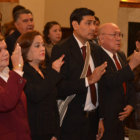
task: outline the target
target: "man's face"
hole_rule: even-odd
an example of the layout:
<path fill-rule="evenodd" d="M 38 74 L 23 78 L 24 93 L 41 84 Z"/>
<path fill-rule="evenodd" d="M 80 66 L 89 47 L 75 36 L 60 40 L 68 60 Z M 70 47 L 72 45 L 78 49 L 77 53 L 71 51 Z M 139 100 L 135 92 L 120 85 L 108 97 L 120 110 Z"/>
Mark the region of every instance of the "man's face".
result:
<path fill-rule="evenodd" d="M 24 33 L 28 31 L 32 31 L 34 29 L 34 25 L 33 18 L 32 14 L 28 13 L 30 14 L 21 14 L 15 23 L 15 25 L 17 29 L 21 34 Z"/>
<path fill-rule="evenodd" d="M 115 53 L 120 50 L 121 41 L 122 35 L 119 28 L 117 28 L 119 27 L 113 24 L 109 24 L 108 26 L 104 27 L 103 31 L 101 35 L 102 36 L 101 39 L 101 45 L 106 49 L 113 53 Z"/>
<path fill-rule="evenodd" d="M 83 16 L 83 18 L 79 24 L 78 23 L 77 21 L 73 21 L 72 24 L 74 29 L 74 33 L 76 36 L 81 42 L 81 43 L 85 44 L 85 42 L 92 39 L 94 35 L 95 25 L 95 20 L 94 16 L 90 16 L 90 15 L 88 16 Z"/>
<path fill-rule="evenodd" d="M 98 35 L 98 29 L 100 25 L 100 22 L 96 20 L 95 27 L 95 34 L 94 32 L 95 39 Z"/>

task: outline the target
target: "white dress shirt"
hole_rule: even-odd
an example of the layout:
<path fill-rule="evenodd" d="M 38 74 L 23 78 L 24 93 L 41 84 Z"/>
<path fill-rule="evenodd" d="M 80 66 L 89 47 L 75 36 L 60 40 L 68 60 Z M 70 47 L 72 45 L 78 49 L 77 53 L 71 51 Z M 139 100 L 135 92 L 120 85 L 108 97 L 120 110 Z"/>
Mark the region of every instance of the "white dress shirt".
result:
<path fill-rule="evenodd" d="M 0 76 L 6 83 L 8 81 L 9 77 L 9 70 L 10 72 L 9 67 L 5 67 L 1 73 L 0 71 Z M 24 72 L 17 70 L 13 70 L 22 77 Z"/>
<path fill-rule="evenodd" d="M 98 87 L 97 83 L 95 83 L 96 91 L 97 101 L 96 102 L 96 106 L 93 105 L 91 101 L 90 86 L 89 88 L 88 80 L 89 79 L 85 78 L 85 83 L 86 87 L 88 87 L 86 100 L 85 104 L 84 111 L 89 111 L 93 110 L 97 108 L 99 104 L 98 99 L 98 89 L 97 91 Z M 82 53 L 82 49 L 81 49 L 83 46 L 87 46 L 87 42 L 86 44 L 82 44 L 74 34 L 73 33 L 75 40 L 76 38 L 76 40 L 81 50 L 81 54 Z M 91 56 L 91 54 L 89 60 L 89 65 L 90 65 L 92 72 L 95 68 L 95 67 Z"/>
<path fill-rule="evenodd" d="M 113 53 L 112 53 L 106 49 L 102 47 L 102 48 L 110 57 L 114 63 L 117 69 L 117 67 L 115 61 L 113 57 Z M 118 57 L 117 53 L 115 54 L 118 61 L 121 66 L 122 66 Z"/>

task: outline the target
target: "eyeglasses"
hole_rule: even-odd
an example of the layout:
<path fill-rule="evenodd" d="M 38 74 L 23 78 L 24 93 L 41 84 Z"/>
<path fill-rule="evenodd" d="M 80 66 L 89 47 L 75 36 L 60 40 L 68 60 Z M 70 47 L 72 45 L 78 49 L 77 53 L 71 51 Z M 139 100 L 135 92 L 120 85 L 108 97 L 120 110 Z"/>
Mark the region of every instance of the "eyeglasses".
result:
<path fill-rule="evenodd" d="M 116 38 L 118 37 L 123 38 L 123 34 L 122 33 L 118 33 L 110 34 L 103 33 L 103 35 L 108 35 L 113 37 Z"/>

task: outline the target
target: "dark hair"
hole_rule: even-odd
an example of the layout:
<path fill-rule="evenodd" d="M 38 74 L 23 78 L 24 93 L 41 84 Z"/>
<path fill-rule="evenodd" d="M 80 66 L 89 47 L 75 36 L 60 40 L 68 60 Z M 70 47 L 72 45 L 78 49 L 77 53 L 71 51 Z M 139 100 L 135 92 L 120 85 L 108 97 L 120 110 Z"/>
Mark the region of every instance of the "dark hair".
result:
<path fill-rule="evenodd" d="M 30 31 L 25 33 L 24 33 L 18 38 L 17 42 L 17 44 L 18 42 L 21 47 L 22 54 L 24 62 L 29 62 L 32 60 L 28 60 L 27 55 L 31 45 L 32 45 L 33 42 L 35 37 L 38 35 L 41 35 L 40 32 L 36 31 Z"/>
<path fill-rule="evenodd" d="M 94 16 L 96 21 L 98 21 L 100 25 L 100 20 L 97 16 L 96 16 Z"/>
<path fill-rule="evenodd" d="M 32 12 L 28 9 L 21 9 L 17 11 L 16 11 L 13 16 L 14 23 L 15 22 L 16 22 L 20 15 L 23 14 L 32 14 Z"/>
<path fill-rule="evenodd" d="M 140 43 L 140 30 L 139 30 L 136 35 L 136 41 L 139 41 Z"/>
<path fill-rule="evenodd" d="M 61 27 L 59 23 L 55 21 L 49 21 L 51 22 L 47 22 L 44 27 L 43 34 L 44 39 L 49 45 L 51 42 L 51 41 L 49 37 L 48 37 L 50 29 L 53 27 L 51 26 L 58 25 Z"/>
<path fill-rule="evenodd" d="M 79 22 L 77 23 L 79 24 L 83 18 L 83 16 L 88 16 L 89 15 L 94 16 L 95 15 L 94 11 L 91 10 L 87 8 L 78 8 L 76 9 L 72 12 L 72 13 L 70 17 L 70 26 L 73 31 L 73 29 L 72 22 L 75 21 Z"/>
<path fill-rule="evenodd" d="M 12 15 L 14 18 L 14 14 L 18 11 L 22 9 L 25 9 L 25 7 L 21 5 L 18 5 L 14 7 L 12 11 Z"/>

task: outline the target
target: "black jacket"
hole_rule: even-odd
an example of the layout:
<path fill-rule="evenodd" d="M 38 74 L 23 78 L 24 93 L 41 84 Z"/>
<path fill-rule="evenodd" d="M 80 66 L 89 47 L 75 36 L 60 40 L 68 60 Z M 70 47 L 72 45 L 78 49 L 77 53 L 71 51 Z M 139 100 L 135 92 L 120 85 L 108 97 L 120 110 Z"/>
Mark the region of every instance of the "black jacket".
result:
<path fill-rule="evenodd" d="M 103 140 L 122 140 L 124 136 L 123 127 L 123 122 L 118 119 L 119 113 L 122 112 L 123 112 L 123 108 L 127 105 L 131 105 L 131 106 L 135 107 L 135 92 L 134 87 L 132 82 L 134 77 L 134 75 L 127 62 L 124 53 L 120 52 L 118 52 L 118 56 L 121 64 L 122 65 L 122 69 L 118 71 L 117 70 L 115 65 L 113 61 L 107 53 L 100 47 L 98 47 L 98 50 L 96 54 L 96 57 L 100 60 L 100 64 L 106 61 L 108 65 L 106 69 L 106 72 L 102 77 L 99 83 L 99 93 L 101 101 L 100 100 L 100 105 L 102 109 L 103 112 L 102 112 L 104 120 L 104 124 L 105 130 Z M 124 94 L 123 83 L 124 81 L 126 84 L 126 95 Z"/>
<path fill-rule="evenodd" d="M 24 66 L 24 77 L 27 81 L 27 83 L 25 87 L 25 93 L 27 97 L 27 105 L 28 111 L 29 123 L 31 130 L 31 132 L 32 136 L 37 135 L 43 136 L 44 134 L 44 140 L 45 140 L 45 134 L 46 136 L 48 135 L 57 136 L 57 134 L 59 127 L 59 118 L 57 105 L 56 100 L 56 85 L 61 78 L 57 72 L 50 68 L 46 72 L 42 70 L 42 71 L 44 75 L 45 79 L 44 79 L 40 76 L 36 70 L 27 63 Z"/>
<path fill-rule="evenodd" d="M 13 51 L 14 51 L 15 44 L 19 36 L 21 35 L 19 31 L 18 33 L 18 30 L 15 30 L 11 35 L 7 36 L 5 40 L 7 45 L 7 49 L 11 57 Z M 12 69 L 12 63 L 10 58 L 9 64 L 9 68 Z"/>
<path fill-rule="evenodd" d="M 57 85 L 58 91 L 58 95 L 60 99 L 64 99 L 70 95 L 75 94 L 77 94 L 76 95 L 69 105 L 62 125 L 62 135 L 67 135 L 67 140 L 70 139 L 77 140 L 81 139 L 78 137 L 82 136 L 84 137 L 86 136 L 88 131 L 91 130 L 93 135 L 94 133 L 96 138 L 96 134 L 98 122 L 98 118 L 94 117 L 90 120 L 96 120 L 90 123 L 94 123 L 91 125 L 92 129 L 89 127 L 89 123 L 87 119 L 84 114 L 84 110 L 87 94 L 87 88 L 85 84 L 85 78 L 80 78 L 84 65 L 84 62 L 82 54 L 79 46 L 73 35 L 70 37 L 53 47 L 52 54 L 52 61 L 58 58 L 63 54 L 65 55 L 64 60 L 64 64 L 61 69 L 61 73 L 63 77 L 63 80 Z M 94 58 L 95 53 L 94 52 L 95 47 L 91 47 L 91 55 L 94 62 L 95 68 L 97 65 L 96 58 Z M 81 135 L 80 131 L 81 132 L 83 133 Z"/>

